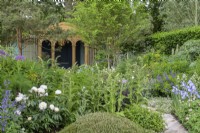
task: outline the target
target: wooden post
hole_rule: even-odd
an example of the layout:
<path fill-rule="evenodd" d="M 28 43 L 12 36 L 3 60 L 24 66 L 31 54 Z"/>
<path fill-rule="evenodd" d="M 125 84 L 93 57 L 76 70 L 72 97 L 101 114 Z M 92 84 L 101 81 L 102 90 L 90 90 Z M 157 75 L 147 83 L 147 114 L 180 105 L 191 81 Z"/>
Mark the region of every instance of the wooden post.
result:
<path fill-rule="evenodd" d="M 54 65 L 55 61 L 55 41 L 52 41 L 51 44 L 51 54 L 52 66 Z"/>
<path fill-rule="evenodd" d="M 37 46 L 38 52 L 38 58 L 42 58 L 42 44 L 43 40 L 39 40 L 37 45 L 38 47 Z"/>
<path fill-rule="evenodd" d="M 89 46 L 85 45 L 84 44 L 85 52 L 85 64 L 88 65 L 89 64 L 88 60 L 89 50 Z"/>
<path fill-rule="evenodd" d="M 76 46 L 75 42 L 72 42 L 72 65 L 75 65 L 76 61 Z"/>
<path fill-rule="evenodd" d="M 94 63 L 95 57 L 95 48 L 92 48 L 92 63 Z"/>

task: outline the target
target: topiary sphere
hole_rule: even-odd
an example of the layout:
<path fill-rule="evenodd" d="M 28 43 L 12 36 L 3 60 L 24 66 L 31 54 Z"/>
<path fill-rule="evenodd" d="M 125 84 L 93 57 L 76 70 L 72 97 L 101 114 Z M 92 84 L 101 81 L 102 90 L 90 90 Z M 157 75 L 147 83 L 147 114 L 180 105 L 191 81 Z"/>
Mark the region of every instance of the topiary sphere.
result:
<path fill-rule="evenodd" d="M 94 113 L 88 114 L 77 119 L 77 121 L 68 126 L 59 132 L 60 133 L 149 133 L 151 132 L 144 129 L 140 126 L 134 123 L 128 119 L 123 117 L 117 116 L 113 114 L 108 113 L 104 113 L 98 112 L 99 113 Z"/>

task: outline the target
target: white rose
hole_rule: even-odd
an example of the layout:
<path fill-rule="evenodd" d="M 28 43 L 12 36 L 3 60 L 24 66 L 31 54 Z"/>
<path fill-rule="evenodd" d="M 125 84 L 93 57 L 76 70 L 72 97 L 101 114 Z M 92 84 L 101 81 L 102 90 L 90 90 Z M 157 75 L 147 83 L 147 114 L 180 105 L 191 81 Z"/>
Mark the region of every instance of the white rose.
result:
<path fill-rule="evenodd" d="M 30 121 L 32 120 L 32 117 L 28 117 L 27 120 Z"/>
<path fill-rule="evenodd" d="M 45 85 L 41 85 L 40 88 L 42 88 L 46 90 L 47 88 L 47 86 Z"/>
<path fill-rule="evenodd" d="M 53 104 L 52 104 L 48 107 L 52 110 L 54 110 L 54 108 L 55 108 Z"/>
<path fill-rule="evenodd" d="M 55 107 L 54 110 L 55 112 L 59 112 L 59 108 L 57 107 Z"/>
<path fill-rule="evenodd" d="M 22 93 L 19 93 L 17 97 L 15 98 L 16 102 L 19 102 L 23 100 L 25 101 L 29 98 L 25 96 L 27 95 L 23 95 Z"/>
<path fill-rule="evenodd" d="M 22 101 L 23 98 L 21 97 L 17 97 L 15 98 L 16 102 L 18 102 Z"/>
<path fill-rule="evenodd" d="M 57 95 L 61 94 L 62 93 L 61 90 L 56 90 L 55 93 Z"/>
<path fill-rule="evenodd" d="M 16 110 L 15 112 L 17 115 L 21 115 L 21 111 L 20 110 Z"/>
<path fill-rule="evenodd" d="M 40 94 L 44 94 L 45 93 L 45 89 L 43 88 L 38 88 L 38 93 Z"/>
<path fill-rule="evenodd" d="M 35 86 L 31 88 L 30 92 L 35 91 L 33 92 L 38 92 L 38 88 L 36 88 Z"/>
<path fill-rule="evenodd" d="M 40 110 L 45 110 L 47 107 L 47 103 L 45 102 L 41 102 L 39 105 Z"/>

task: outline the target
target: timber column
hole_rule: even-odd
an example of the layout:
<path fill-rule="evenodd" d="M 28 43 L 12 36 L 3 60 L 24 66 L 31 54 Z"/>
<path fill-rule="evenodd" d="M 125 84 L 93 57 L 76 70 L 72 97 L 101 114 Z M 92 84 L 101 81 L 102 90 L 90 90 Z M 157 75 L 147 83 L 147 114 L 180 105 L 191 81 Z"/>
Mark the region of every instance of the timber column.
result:
<path fill-rule="evenodd" d="M 76 42 L 74 41 L 72 41 L 72 65 L 75 65 L 76 61 Z"/>
<path fill-rule="evenodd" d="M 51 54 L 52 66 L 54 65 L 55 61 L 55 41 L 52 41 L 51 44 Z"/>
<path fill-rule="evenodd" d="M 43 40 L 41 40 L 43 39 L 39 40 L 37 46 L 38 46 L 37 50 L 38 48 L 38 58 L 41 59 L 42 57 L 42 44 Z"/>
<path fill-rule="evenodd" d="M 84 45 L 85 51 L 85 55 L 84 59 L 86 60 L 84 62 L 87 66 L 89 63 L 89 46 L 88 45 Z"/>

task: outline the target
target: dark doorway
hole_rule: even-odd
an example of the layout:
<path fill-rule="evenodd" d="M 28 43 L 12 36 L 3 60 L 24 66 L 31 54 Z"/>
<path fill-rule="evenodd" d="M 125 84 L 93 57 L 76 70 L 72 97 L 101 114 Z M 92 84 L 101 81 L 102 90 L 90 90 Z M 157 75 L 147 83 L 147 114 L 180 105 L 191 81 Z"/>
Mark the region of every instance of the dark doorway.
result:
<path fill-rule="evenodd" d="M 66 68 L 68 68 L 72 66 L 72 43 L 70 41 L 66 41 L 63 46 L 56 45 L 55 48 L 56 49 L 55 56 L 57 60 L 58 66 Z"/>
<path fill-rule="evenodd" d="M 78 66 L 79 64 L 79 66 L 83 64 L 84 64 L 84 54 L 85 56 L 84 43 L 81 41 L 77 41 L 76 46 L 76 61 Z"/>
<path fill-rule="evenodd" d="M 46 61 L 50 59 L 51 59 L 51 42 L 48 40 L 44 40 L 42 43 L 42 59 Z"/>

